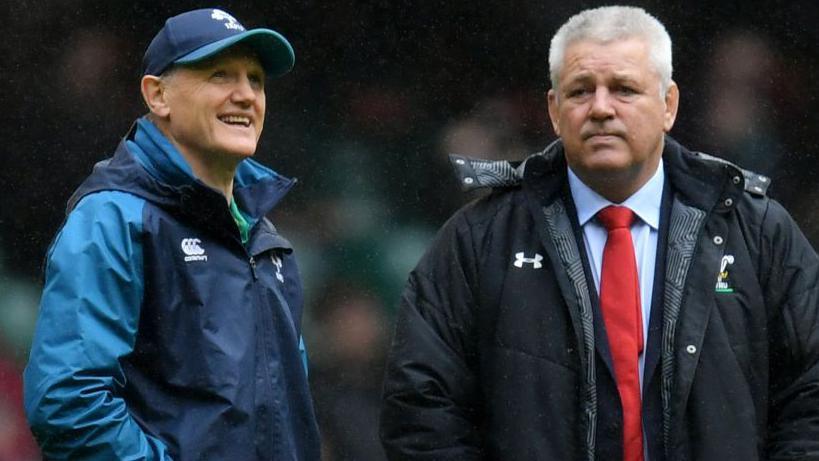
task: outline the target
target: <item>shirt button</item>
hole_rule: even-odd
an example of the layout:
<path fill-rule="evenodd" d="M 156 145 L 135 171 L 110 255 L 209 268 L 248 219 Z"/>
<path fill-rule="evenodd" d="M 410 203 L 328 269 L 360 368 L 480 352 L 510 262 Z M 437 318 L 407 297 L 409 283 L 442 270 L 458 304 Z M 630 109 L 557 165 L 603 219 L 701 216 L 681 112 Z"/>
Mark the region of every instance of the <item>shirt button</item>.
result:
<path fill-rule="evenodd" d="M 468 177 L 464 179 L 464 183 L 468 185 L 472 184 L 474 181 L 474 179 L 470 177 Z"/>
<path fill-rule="evenodd" d="M 695 354 L 697 350 L 696 346 L 692 345 L 688 345 L 686 348 L 686 352 L 690 354 Z"/>
<path fill-rule="evenodd" d="M 733 200 L 730 198 L 728 198 L 723 201 L 725 202 L 723 202 L 726 207 L 729 207 L 733 205 Z"/>
<path fill-rule="evenodd" d="M 739 184 L 741 182 L 741 178 L 738 176 L 734 176 L 732 179 L 733 183 L 735 184 Z"/>
<path fill-rule="evenodd" d="M 713 243 L 717 245 L 721 245 L 724 241 L 723 237 L 718 235 L 713 237 Z"/>

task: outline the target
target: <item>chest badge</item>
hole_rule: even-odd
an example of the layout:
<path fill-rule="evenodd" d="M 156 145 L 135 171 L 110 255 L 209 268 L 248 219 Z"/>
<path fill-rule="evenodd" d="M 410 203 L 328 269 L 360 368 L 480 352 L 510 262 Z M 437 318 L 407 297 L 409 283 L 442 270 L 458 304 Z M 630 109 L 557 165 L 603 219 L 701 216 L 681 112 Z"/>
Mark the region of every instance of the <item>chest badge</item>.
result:
<path fill-rule="evenodd" d="M 284 283 L 284 278 L 282 273 L 281 270 L 283 266 L 283 262 L 279 256 L 275 254 L 271 254 L 271 260 L 276 267 L 276 278 L 280 281 L 278 282 Z"/>
<path fill-rule="evenodd" d="M 534 254 L 534 257 L 530 258 L 525 257 L 525 252 L 519 252 L 515 254 L 515 260 L 513 265 L 518 268 L 523 268 L 524 264 L 532 264 L 533 269 L 538 269 L 542 268 L 542 264 L 543 256 L 537 253 Z"/>
<path fill-rule="evenodd" d="M 202 261 L 207 261 L 208 258 L 204 250 L 201 245 L 201 240 L 197 238 L 183 238 L 180 244 L 182 250 L 185 255 L 184 260 L 185 262 Z"/>
<path fill-rule="evenodd" d="M 715 291 L 719 293 L 730 293 L 734 292 L 734 288 L 731 286 L 729 276 L 729 266 L 733 264 L 735 260 L 734 255 L 723 255 L 720 265 L 720 270 L 715 287 Z"/>

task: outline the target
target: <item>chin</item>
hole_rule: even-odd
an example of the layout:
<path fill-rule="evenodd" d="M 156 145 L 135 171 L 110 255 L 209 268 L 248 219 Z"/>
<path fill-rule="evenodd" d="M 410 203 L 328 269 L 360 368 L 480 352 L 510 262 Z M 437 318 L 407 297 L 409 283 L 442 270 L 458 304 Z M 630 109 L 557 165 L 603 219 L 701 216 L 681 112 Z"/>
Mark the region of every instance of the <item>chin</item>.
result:
<path fill-rule="evenodd" d="M 632 156 L 628 153 L 618 149 L 597 149 L 585 155 L 583 163 L 590 170 L 611 170 L 626 169 L 631 167 L 633 163 Z"/>
<path fill-rule="evenodd" d="M 248 158 L 253 157 L 255 153 L 255 149 L 251 151 L 241 150 L 243 151 L 234 151 L 229 153 L 230 155 L 239 159 L 240 161 L 246 158 Z"/>
<path fill-rule="evenodd" d="M 576 174 L 588 185 L 600 181 L 606 182 L 632 176 L 634 172 L 634 166 L 632 162 L 612 161 L 586 161 L 572 167 Z"/>
<path fill-rule="evenodd" d="M 221 150 L 228 156 L 240 159 L 251 157 L 255 154 L 256 148 L 256 143 L 240 142 L 234 142 L 230 143 L 226 143 Z"/>

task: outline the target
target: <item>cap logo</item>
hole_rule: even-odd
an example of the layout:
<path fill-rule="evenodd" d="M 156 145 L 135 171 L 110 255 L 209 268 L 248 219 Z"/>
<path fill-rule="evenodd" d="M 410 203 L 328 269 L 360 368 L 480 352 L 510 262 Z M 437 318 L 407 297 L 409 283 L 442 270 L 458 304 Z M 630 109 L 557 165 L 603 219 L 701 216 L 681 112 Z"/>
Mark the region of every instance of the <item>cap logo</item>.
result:
<path fill-rule="evenodd" d="M 214 9 L 212 13 L 211 18 L 218 21 L 226 21 L 224 24 L 227 29 L 231 29 L 235 30 L 244 31 L 245 29 L 234 17 L 227 13 L 223 11 L 218 9 Z"/>

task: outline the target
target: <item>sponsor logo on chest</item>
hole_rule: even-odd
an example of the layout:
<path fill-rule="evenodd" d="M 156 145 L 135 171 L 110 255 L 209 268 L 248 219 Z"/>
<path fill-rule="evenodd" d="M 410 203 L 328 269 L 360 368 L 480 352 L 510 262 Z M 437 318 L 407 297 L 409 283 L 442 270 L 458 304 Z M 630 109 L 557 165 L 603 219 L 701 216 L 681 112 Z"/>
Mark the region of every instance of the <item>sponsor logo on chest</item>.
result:
<path fill-rule="evenodd" d="M 734 255 L 724 255 L 721 260 L 720 269 L 715 287 L 715 291 L 719 293 L 731 293 L 735 290 L 731 285 L 729 278 L 729 266 L 733 264 L 735 260 Z"/>
<path fill-rule="evenodd" d="M 201 246 L 201 240 L 197 238 L 184 238 L 181 242 L 180 246 L 184 254 L 184 262 L 207 261 L 208 259 L 205 250 Z"/>
<path fill-rule="evenodd" d="M 513 263 L 514 266 L 518 268 L 523 268 L 525 264 L 531 264 L 533 269 L 538 269 L 542 268 L 542 264 L 543 256 L 535 252 L 533 257 L 526 257 L 524 252 L 517 252 L 515 255 L 515 260 Z"/>

